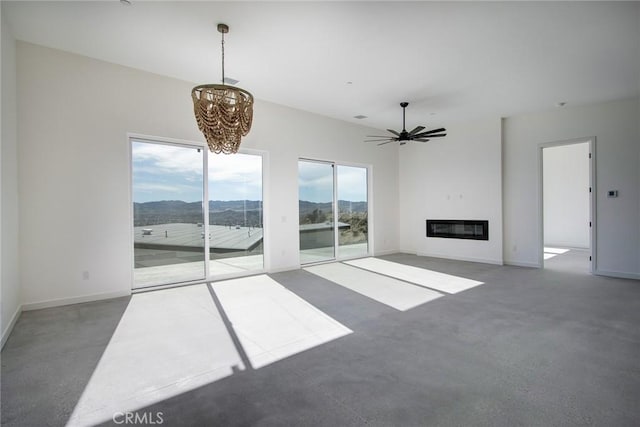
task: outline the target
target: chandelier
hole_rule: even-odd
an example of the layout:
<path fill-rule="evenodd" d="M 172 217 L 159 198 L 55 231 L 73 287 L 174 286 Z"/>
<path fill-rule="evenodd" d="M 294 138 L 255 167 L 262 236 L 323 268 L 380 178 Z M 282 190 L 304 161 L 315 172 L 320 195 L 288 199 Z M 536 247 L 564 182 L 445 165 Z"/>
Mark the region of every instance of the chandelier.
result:
<path fill-rule="evenodd" d="M 253 114 L 253 96 L 246 90 L 225 84 L 224 69 L 224 34 L 229 33 L 229 27 L 225 24 L 219 23 L 216 28 L 222 35 L 222 84 L 206 84 L 197 86 L 192 89 L 192 97 L 194 105 L 194 112 L 198 126 L 204 135 L 211 152 L 228 154 L 237 153 L 241 141 L 241 137 L 246 136 L 251 129 Z"/>

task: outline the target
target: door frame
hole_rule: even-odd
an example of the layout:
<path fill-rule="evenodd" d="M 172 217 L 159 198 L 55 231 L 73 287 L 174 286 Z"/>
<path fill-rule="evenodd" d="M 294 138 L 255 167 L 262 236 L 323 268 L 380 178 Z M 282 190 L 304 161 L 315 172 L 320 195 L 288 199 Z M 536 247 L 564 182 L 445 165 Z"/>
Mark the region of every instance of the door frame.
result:
<path fill-rule="evenodd" d="M 590 243 L 590 273 L 595 274 L 597 270 L 597 212 L 596 205 L 597 201 L 596 176 L 596 136 L 590 136 L 588 137 L 577 138 L 541 143 L 539 143 L 537 148 L 538 160 L 538 253 L 538 264 L 540 268 L 544 268 L 544 203 L 543 152 L 544 148 L 572 145 L 583 143 L 589 143 L 589 185 L 590 189 L 589 198 L 589 208 L 590 224 L 589 231 L 590 235 L 589 239 Z"/>
<path fill-rule="evenodd" d="M 372 165 L 350 162 L 321 159 L 301 156 L 297 159 L 298 163 L 301 161 L 332 165 L 333 181 L 333 199 L 334 237 L 334 255 L 333 259 L 301 264 L 299 261 L 300 266 L 309 266 L 317 264 L 354 259 L 372 256 L 373 250 L 373 218 L 372 201 L 373 197 L 372 184 Z M 367 253 L 364 255 L 345 257 L 340 257 L 338 219 L 339 210 L 338 201 L 338 185 L 337 172 L 338 166 L 353 167 L 361 168 L 367 171 L 366 189 L 367 201 Z M 299 232 L 299 214 L 298 212 L 298 234 Z M 300 254 L 300 247 L 298 247 L 298 257 Z"/>
<path fill-rule="evenodd" d="M 210 270 L 210 244 L 209 239 L 204 239 L 204 279 L 200 279 L 181 282 L 162 283 L 143 287 L 135 288 L 134 277 L 135 262 L 134 245 L 133 178 L 133 168 L 132 147 L 133 141 L 137 141 L 161 145 L 189 147 L 201 149 L 203 154 L 203 230 L 206 236 L 210 235 L 209 212 L 209 187 L 208 164 L 209 157 L 207 144 L 203 142 L 192 141 L 173 138 L 153 136 L 127 132 L 128 168 L 129 233 L 129 258 L 131 262 L 130 275 L 130 286 L 132 293 L 143 292 L 222 280 L 265 273 L 270 262 L 269 252 L 267 248 L 269 237 L 266 225 L 268 220 L 267 208 L 268 204 L 267 190 L 268 186 L 268 153 L 262 150 L 248 149 L 239 149 L 237 153 L 261 156 L 262 170 L 262 189 L 263 259 L 263 268 L 259 270 L 253 270 L 244 272 L 224 274 L 212 276 Z"/>
<path fill-rule="evenodd" d="M 159 283 L 154 285 L 135 287 L 135 257 L 133 191 L 133 160 L 132 151 L 134 142 L 140 142 L 152 144 L 178 147 L 191 148 L 202 150 L 203 162 L 203 230 L 206 237 L 208 234 L 208 228 L 206 224 L 205 218 L 208 218 L 208 209 L 205 212 L 204 208 L 208 208 L 204 202 L 205 191 L 207 191 L 207 181 L 204 168 L 207 160 L 204 144 L 196 142 L 163 137 L 157 137 L 146 135 L 131 133 L 127 133 L 127 144 L 129 168 L 128 186 L 129 206 L 129 255 L 131 262 L 130 275 L 130 288 L 132 293 L 142 292 L 159 289 L 183 286 L 199 283 L 206 281 L 208 274 L 208 258 L 206 254 L 208 249 L 208 243 L 206 238 L 203 249 L 204 261 L 204 279 L 187 280 L 178 282 Z"/>

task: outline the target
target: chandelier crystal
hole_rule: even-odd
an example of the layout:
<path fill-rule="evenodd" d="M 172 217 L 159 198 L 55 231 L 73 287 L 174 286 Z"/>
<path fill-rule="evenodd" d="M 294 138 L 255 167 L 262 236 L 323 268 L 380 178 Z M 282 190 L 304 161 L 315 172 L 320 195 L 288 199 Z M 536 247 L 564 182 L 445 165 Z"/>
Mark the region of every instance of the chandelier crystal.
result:
<path fill-rule="evenodd" d="M 198 126 L 204 135 L 211 152 L 229 154 L 237 152 L 241 142 L 241 137 L 246 136 L 251 128 L 253 116 L 253 97 L 247 90 L 224 84 L 224 34 L 229 32 L 229 27 L 225 24 L 218 24 L 217 28 L 222 35 L 222 84 L 205 84 L 194 87 L 192 91 L 192 97 L 194 105 L 194 112 Z"/>

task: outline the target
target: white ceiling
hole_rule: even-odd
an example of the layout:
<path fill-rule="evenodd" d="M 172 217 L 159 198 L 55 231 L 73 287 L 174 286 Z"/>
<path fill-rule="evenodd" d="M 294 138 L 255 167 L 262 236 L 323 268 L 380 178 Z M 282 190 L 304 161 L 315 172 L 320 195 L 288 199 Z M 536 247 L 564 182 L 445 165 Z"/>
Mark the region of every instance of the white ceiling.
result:
<path fill-rule="evenodd" d="M 222 21 L 232 29 L 226 38 L 226 75 L 240 80 L 239 86 L 252 92 L 257 98 L 340 119 L 381 128 L 401 128 L 400 101 L 409 101 L 407 129 L 419 124 L 435 127 L 453 122 L 552 109 L 559 100 L 578 105 L 637 95 L 640 87 L 640 2 L 577 2 L 283 2 L 145 2 L 133 0 L 132 6 L 124 6 L 117 0 L 98 2 L 9 2 L 3 1 L 3 16 L 18 39 L 197 83 L 217 83 L 220 79 L 220 36 L 215 25 Z M 352 118 L 360 113 L 370 118 L 362 120 Z"/>

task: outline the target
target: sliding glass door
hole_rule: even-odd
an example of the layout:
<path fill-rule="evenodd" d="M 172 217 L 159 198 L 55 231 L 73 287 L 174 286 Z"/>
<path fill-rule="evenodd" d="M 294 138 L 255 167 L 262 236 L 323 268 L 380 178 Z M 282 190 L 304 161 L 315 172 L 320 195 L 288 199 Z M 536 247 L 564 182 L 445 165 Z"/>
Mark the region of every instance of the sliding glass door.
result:
<path fill-rule="evenodd" d="M 132 173 L 134 264 L 134 289 L 155 285 L 203 280 L 205 276 L 205 265 L 203 195 L 204 182 L 203 159 L 203 151 L 200 147 L 180 146 L 132 140 Z"/>
<path fill-rule="evenodd" d="M 367 255 L 369 251 L 368 242 L 368 170 L 364 167 L 342 165 L 331 162 L 323 162 L 304 159 L 299 161 L 299 216 L 300 264 L 306 264 Z"/>
<path fill-rule="evenodd" d="M 338 233 L 339 254 L 341 258 L 364 256 L 368 254 L 368 182 L 367 168 L 361 167 L 337 165 L 337 174 Z"/>
<path fill-rule="evenodd" d="M 263 271 L 263 222 L 262 155 L 239 153 L 232 155 L 215 155 L 199 144 L 169 143 L 131 138 L 133 214 L 134 289 L 163 285 L 202 281 Z M 208 203 L 203 203 L 205 192 Z"/>
<path fill-rule="evenodd" d="M 263 270 L 263 208 L 262 173 L 262 156 L 238 153 L 233 155 L 209 155 L 208 171 L 210 254 L 210 272 L 213 276 L 259 270 Z"/>
<path fill-rule="evenodd" d="M 335 258 L 334 191 L 334 164 L 330 163 L 301 160 L 299 164 L 299 222 L 300 244 L 300 260 L 302 264 L 331 260 Z"/>

